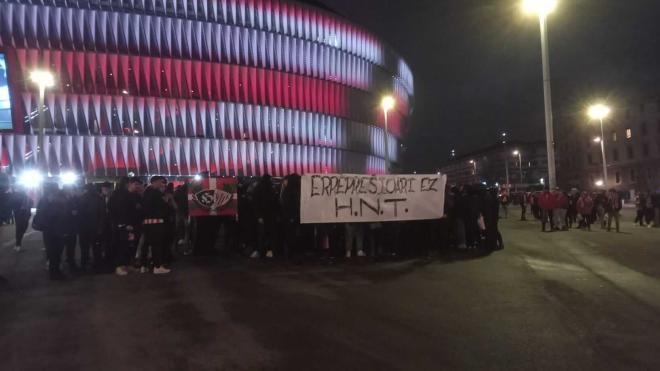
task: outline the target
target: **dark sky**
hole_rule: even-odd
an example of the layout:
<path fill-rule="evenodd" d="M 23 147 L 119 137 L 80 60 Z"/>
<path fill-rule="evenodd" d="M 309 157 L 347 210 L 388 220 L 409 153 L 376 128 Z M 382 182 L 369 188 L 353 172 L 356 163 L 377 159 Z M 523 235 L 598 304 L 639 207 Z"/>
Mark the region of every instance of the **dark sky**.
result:
<path fill-rule="evenodd" d="M 415 75 L 416 89 L 415 113 L 408 137 L 407 165 L 417 170 L 431 170 L 448 159 L 450 149 L 455 148 L 459 154 L 496 142 L 501 131 L 508 131 L 511 137 L 523 139 L 544 139 L 544 133 L 539 26 L 538 19 L 522 15 L 519 0 L 322 0 L 328 5 L 349 18 L 367 27 L 389 43 L 407 60 Z M 657 96 L 660 86 L 660 0 L 560 0 L 560 7 L 549 19 L 553 96 L 556 116 L 580 111 L 585 104 L 596 97 L 625 97 L 628 91 Z"/>

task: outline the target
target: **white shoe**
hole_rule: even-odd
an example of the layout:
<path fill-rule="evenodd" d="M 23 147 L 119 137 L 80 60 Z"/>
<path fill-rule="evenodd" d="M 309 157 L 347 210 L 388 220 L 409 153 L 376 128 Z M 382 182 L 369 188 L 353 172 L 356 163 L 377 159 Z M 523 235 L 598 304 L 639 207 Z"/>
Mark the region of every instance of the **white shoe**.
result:
<path fill-rule="evenodd" d="M 269 258 L 273 258 L 274 256 L 273 252 L 270 250 L 268 250 L 266 254 L 266 257 Z"/>
<path fill-rule="evenodd" d="M 117 267 L 115 271 L 115 274 L 119 276 L 124 276 L 128 275 L 128 271 L 123 267 Z"/>
<path fill-rule="evenodd" d="M 366 253 L 365 255 L 364 251 L 360 250 L 358 250 L 357 255 L 359 257 L 366 257 Z"/>
<path fill-rule="evenodd" d="M 147 273 L 149 272 L 149 268 L 145 266 L 142 266 L 140 269 L 140 273 L 142 274 Z"/>
<path fill-rule="evenodd" d="M 20 252 L 21 250 L 21 246 L 15 246 L 14 249 L 15 252 Z"/>
<path fill-rule="evenodd" d="M 346 251 L 346 258 L 350 259 L 351 257 L 351 251 Z"/>
<path fill-rule="evenodd" d="M 155 275 L 162 274 L 167 274 L 171 272 L 171 270 L 164 267 L 165 266 L 161 266 L 159 267 L 155 267 L 153 271 L 153 274 L 157 274 Z"/>
<path fill-rule="evenodd" d="M 260 255 L 258 251 L 254 251 L 250 256 L 250 258 L 255 259 L 260 257 Z"/>

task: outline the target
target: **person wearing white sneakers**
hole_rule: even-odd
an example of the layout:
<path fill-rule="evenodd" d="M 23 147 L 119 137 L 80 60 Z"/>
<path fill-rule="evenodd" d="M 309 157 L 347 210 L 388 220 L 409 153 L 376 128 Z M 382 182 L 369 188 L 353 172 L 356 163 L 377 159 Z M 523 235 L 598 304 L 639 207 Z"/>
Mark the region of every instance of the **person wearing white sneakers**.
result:
<path fill-rule="evenodd" d="M 260 180 L 254 190 L 253 198 L 254 202 L 255 214 L 258 222 L 257 229 L 258 234 L 257 239 L 258 249 L 253 252 L 251 258 L 256 258 L 265 253 L 266 258 L 274 258 L 272 246 L 275 242 L 276 214 L 279 206 L 277 196 L 270 175 L 266 174 Z"/>
<path fill-rule="evenodd" d="M 163 255 L 165 246 L 166 226 L 165 221 L 169 216 L 169 207 L 164 197 L 164 193 L 167 186 L 167 181 L 165 177 L 159 176 L 155 176 L 151 178 L 149 187 L 145 190 L 143 203 L 145 243 L 151 248 L 153 265 L 154 265 L 153 273 L 158 275 L 170 273 L 171 270 L 167 268 L 163 265 Z"/>
<path fill-rule="evenodd" d="M 345 238 L 346 258 L 351 258 L 352 254 L 353 247 L 355 247 L 357 257 L 365 257 L 366 255 L 363 249 L 364 233 L 364 229 L 365 225 L 361 223 L 345 223 Z"/>

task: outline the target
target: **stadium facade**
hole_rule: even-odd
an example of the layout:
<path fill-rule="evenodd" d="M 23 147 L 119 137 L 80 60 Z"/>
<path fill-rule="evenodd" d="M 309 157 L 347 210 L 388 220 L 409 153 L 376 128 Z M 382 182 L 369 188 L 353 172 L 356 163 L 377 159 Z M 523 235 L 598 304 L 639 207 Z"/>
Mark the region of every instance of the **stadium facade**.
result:
<path fill-rule="evenodd" d="M 414 89 L 411 71 L 401 58 L 369 32 L 326 9 L 307 2 L 276 0 L 5 0 L 0 2 L 0 59 L 8 94 L 4 116 L 12 118 L 0 126 L 0 161 L 5 172 L 16 173 L 33 166 L 45 167 L 52 175 L 71 170 L 95 176 L 115 176 L 124 174 L 187 176 L 205 172 L 220 175 L 253 175 L 317 172 L 384 173 L 384 115 L 378 104 L 385 93 L 396 97 L 396 109 L 389 112 L 388 154 L 392 162 L 398 161 L 400 135 L 411 110 Z M 40 108 L 38 88 L 27 78 L 34 69 L 48 70 L 55 75 L 56 85 L 45 92 L 44 105 Z M 37 152 L 39 120 L 45 124 L 43 148 Z"/>

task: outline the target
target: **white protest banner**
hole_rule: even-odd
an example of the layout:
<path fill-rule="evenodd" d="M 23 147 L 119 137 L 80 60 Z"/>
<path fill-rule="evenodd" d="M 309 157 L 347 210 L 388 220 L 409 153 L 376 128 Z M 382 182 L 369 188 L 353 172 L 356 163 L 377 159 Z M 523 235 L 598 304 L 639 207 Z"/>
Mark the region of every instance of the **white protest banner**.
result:
<path fill-rule="evenodd" d="M 301 222 L 306 224 L 315 223 L 341 223 L 418 220 L 440 219 L 444 213 L 446 175 L 378 175 L 374 176 L 345 174 L 307 174 L 302 177 L 301 190 Z"/>

